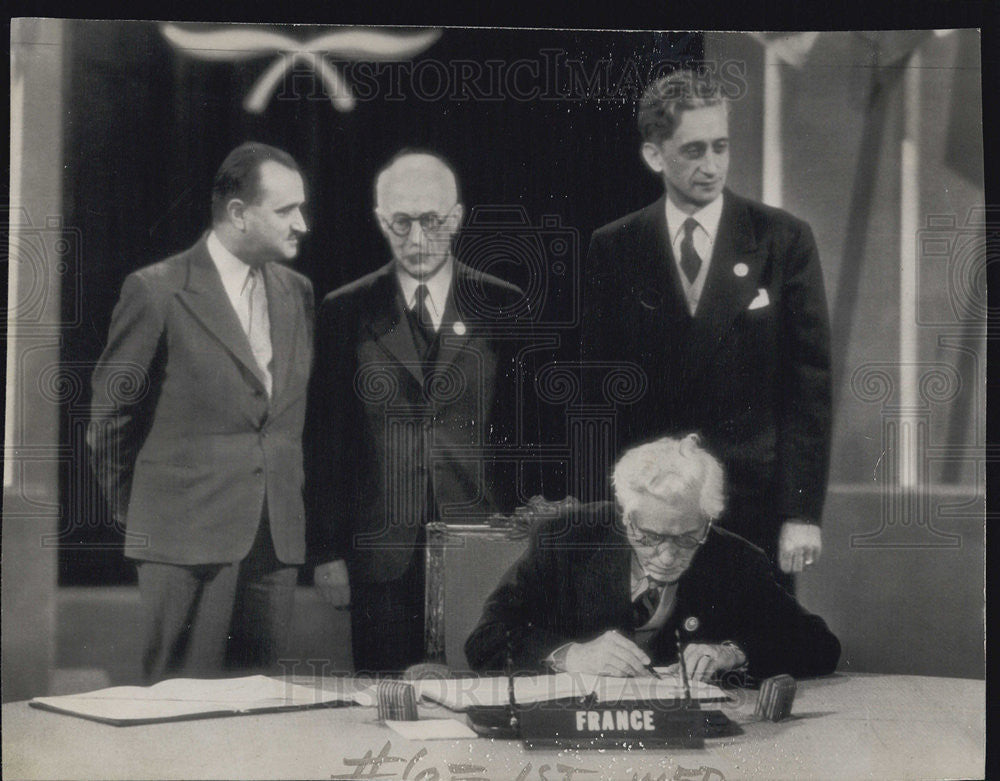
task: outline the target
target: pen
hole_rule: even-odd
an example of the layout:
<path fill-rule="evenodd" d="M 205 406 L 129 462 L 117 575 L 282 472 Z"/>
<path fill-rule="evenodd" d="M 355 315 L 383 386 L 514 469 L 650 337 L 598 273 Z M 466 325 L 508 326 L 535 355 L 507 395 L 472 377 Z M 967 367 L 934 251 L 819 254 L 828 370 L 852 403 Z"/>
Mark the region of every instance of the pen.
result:
<path fill-rule="evenodd" d="M 644 667 L 654 677 L 659 679 L 663 679 L 663 676 L 656 670 L 651 662 Z"/>

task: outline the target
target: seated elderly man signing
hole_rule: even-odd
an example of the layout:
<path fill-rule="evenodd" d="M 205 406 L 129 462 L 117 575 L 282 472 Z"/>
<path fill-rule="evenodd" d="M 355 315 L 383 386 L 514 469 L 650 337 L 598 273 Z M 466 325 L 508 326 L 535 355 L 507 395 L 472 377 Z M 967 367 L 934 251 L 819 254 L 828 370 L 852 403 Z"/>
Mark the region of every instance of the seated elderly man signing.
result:
<path fill-rule="evenodd" d="M 464 645 L 469 664 L 478 671 L 499 671 L 510 661 L 515 671 L 566 671 L 622 676 L 650 675 L 649 667 L 676 662 L 679 633 L 689 676 L 703 681 L 733 670 L 744 670 L 758 679 L 785 672 L 798 677 L 832 673 L 840 656 L 840 644 L 821 618 L 805 611 L 773 578 L 765 554 L 745 540 L 713 524 L 724 513 L 724 479 L 720 463 L 702 447 L 696 434 L 679 439 L 665 438 L 629 449 L 614 466 L 613 483 L 617 501 L 569 508 L 535 528 L 530 547 L 507 573 L 486 603 L 481 620 Z"/>

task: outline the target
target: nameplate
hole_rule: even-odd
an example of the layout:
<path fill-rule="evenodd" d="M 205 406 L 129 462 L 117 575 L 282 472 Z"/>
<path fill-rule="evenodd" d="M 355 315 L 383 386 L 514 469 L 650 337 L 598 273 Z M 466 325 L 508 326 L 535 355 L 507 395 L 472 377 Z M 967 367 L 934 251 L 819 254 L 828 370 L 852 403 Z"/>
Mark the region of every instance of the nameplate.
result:
<path fill-rule="evenodd" d="M 680 701 L 637 701 L 614 705 L 597 703 L 589 704 L 576 700 L 543 703 L 518 709 L 520 735 L 527 748 L 573 748 L 580 749 L 665 747 L 702 748 L 706 737 L 714 737 L 732 733 L 733 723 L 719 710 L 701 710 L 697 704 Z"/>

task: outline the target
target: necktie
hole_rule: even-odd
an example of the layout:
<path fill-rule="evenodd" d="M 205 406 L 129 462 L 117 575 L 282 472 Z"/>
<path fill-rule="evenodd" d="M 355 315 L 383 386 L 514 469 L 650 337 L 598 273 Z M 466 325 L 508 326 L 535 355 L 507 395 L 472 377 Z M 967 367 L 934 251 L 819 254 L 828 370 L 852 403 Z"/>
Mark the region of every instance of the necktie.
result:
<path fill-rule="evenodd" d="M 644 626 L 651 618 L 657 608 L 662 590 L 662 584 L 651 579 L 647 579 L 648 587 L 646 591 L 638 598 L 633 603 L 633 616 L 636 627 Z"/>
<path fill-rule="evenodd" d="M 426 360 L 430 346 L 434 343 L 435 334 L 427 300 L 428 292 L 426 285 L 421 284 L 416 288 L 414 300 L 415 304 L 410 313 L 417 349 L 422 358 Z"/>
<path fill-rule="evenodd" d="M 692 218 L 688 218 L 683 222 L 684 236 L 680 245 L 681 253 L 680 266 L 689 282 L 693 284 L 698 275 L 702 262 L 693 245 L 693 231 L 698 226 L 698 222 Z"/>
<path fill-rule="evenodd" d="M 261 268 L 254 268 L 249 273 L 247 283 L 248 306 L 247 335 L 255 360 L 263 375 L 265 388 L 270 398 L 272 391 L 271 363 L 273 355 L 270 334 L 270 328 L 266 288 Z"/>
<path fill-rule="evenodd" d="M 421 284 L 416 288 L 415 295 L 415 310 L 419 321 L 429 333 L 434 334 L 434 325 L 428 302 L 429 291 L 426 285 Z"/>

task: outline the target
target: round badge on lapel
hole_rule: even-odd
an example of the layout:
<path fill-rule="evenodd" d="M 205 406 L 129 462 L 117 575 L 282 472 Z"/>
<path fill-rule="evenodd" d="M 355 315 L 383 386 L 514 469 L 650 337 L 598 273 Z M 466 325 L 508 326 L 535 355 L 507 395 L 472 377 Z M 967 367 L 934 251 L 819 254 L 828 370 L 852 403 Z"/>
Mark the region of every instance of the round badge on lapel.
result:
<path fill-rule="evenodd" d="M 691 616 L 686 618 L 683 625 L 686 632 L 695 632 L 699 628 L 700 624 L 699 620 L 696 616 Z"/>
<path fill-rule="evenodd" d="M 662 304 L 662 295 L 659 290 L 645 286 L 638 294 L 639 301 L 643 307 L 649 310 L 656 310 L 660 308 Z"/>
<path fill-rule="evenodd" d="M 747 264 L 741 262 L 736 264 L 733 268 L 733 272 L 736 276 L 741 278 L 746 277 L 749 272 L 749 268 Z"/>
<path fill-rule="evenodd" d="M 453 325 L 453 329 L 456 334 L 460 336 L 465 334 L 467 329 L 464 323 L 460 321 L 456 321 Z"/>

